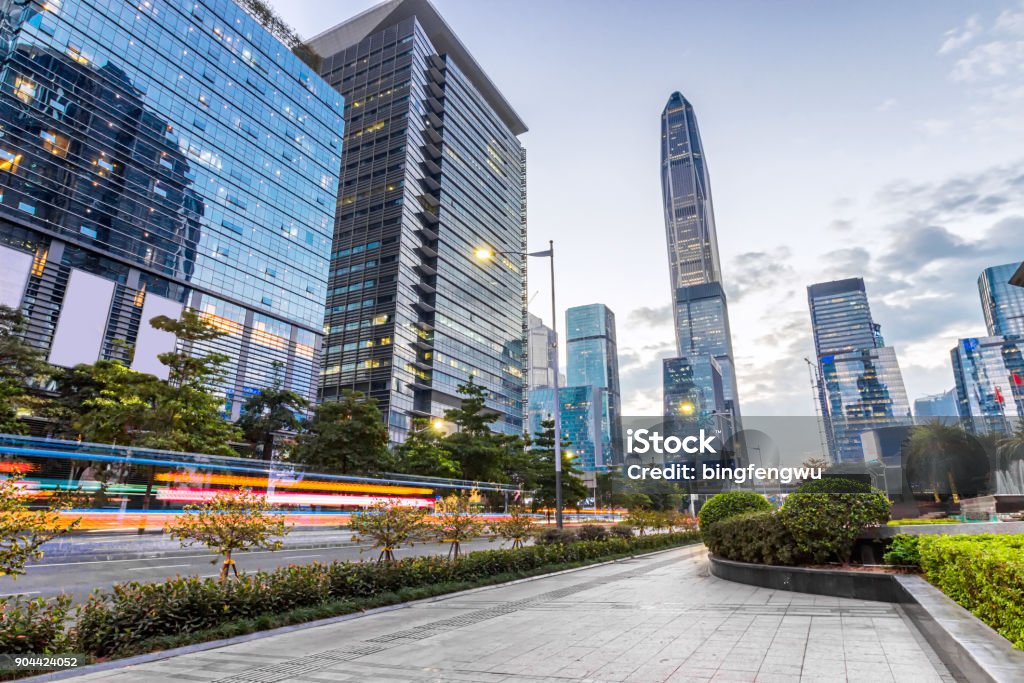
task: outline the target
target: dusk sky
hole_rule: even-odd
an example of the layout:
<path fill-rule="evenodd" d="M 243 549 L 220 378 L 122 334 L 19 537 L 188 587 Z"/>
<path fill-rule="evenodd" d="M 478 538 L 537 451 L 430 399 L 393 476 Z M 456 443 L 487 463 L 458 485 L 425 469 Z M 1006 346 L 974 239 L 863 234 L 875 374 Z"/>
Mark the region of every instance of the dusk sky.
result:
<path fill-rule="evenodd" d="M 661 359 L 675 354 L 659 172 L 660 114 L 670 93 L 679 89 L 695 106 L 710 172 L 725 287 L 728 294 L 741 405 L 745 415 L 813 415 L 812 395 L 803 358 L 813 356 L 805 286 L 817 281 L 864 276 L 872 311 L 888 344 L 896 348 L 910 400 L 953 387 L 949 353 L 958 338 L 985 333 L 976 282 L 982 268 L 1024 258 L 1024 2 L 679 2 L 588 0 L 433 0 L 438 9 L 531 129 L 522 139 L 528 150 L 529 240 L 534 251 L 556 242 L 559 308 L 601 302 L 616 312 L 624 414 L 661 413 Z M 307 38 L 378 3 L 368 0 L 273 0 L 283 17 Z M 537 261 L 530 279 L 531 310 L 550 322 L 547 263 Z"/>

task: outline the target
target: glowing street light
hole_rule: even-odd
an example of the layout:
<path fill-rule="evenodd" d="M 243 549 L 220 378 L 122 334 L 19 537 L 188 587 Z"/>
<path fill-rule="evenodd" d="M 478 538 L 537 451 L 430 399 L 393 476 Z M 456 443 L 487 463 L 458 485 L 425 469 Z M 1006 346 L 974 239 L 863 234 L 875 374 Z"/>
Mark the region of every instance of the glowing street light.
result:
<path fill-rule="evenodd" d="M 685 401 L 680 403 L 679 407 L 680 413 L 687 416 L 692 415 L 695 411 L 695 405 L 691 402 Z"/>

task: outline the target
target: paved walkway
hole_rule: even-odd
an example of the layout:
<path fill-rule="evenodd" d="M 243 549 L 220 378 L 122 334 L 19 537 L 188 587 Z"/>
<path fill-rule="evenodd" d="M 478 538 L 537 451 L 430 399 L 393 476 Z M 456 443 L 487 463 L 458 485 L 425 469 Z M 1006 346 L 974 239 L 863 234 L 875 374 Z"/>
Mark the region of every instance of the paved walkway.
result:
<path fill-rule="evenodd" d="M 851 681 L 928 683 L 954 680 L 899 609 L 891 604 L 788 593 L 732 583 L 708 576 L 703 549 L 689 548 L 455 597 L 416 606 L 76 679 L 113 682 L 326 683 L 337 681 L 469 681 L 485 683 L 504 681 L 766 681 Z"/>

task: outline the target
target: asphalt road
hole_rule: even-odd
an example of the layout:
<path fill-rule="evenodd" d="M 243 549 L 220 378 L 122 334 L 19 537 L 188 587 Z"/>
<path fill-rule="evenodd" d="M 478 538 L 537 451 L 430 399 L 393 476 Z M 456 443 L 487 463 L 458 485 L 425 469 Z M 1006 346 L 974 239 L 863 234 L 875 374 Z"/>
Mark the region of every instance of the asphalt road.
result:
<path fill-rule="evenodd" d="M 84 600 L 95 588 L 110 588 L 114 583 L 130 581 L 154 582 L 177 575 L 197 575 L 203 577 L 218 576 L 219 566 L 214 555 L 196 550 L 196 554 L 176 555 L 141 559 L 83 560 L 74 557 L 62 558 L 28 566 L 26 573 L 15 579 L 8 576 L 0 576 L 0 597 L 23 594 L 30 598 L 51 596 L 62 593 L 70 594 L 76 602 Z M 294 564 L 325 563 L 337 560 L 376 560 L 377 553 L 368 545 L 350 545 L 341 547 L 284 549 L 277 551 L 256 551 L 236 554 L 235 558 L 240 572 L 250 572 Z M 426 543 L 396 551 L 397 557 L 448 554 L 448 544 Z M 501 543 L 479 539 L 463 546 L 466 551 L 501 548 Z"/>

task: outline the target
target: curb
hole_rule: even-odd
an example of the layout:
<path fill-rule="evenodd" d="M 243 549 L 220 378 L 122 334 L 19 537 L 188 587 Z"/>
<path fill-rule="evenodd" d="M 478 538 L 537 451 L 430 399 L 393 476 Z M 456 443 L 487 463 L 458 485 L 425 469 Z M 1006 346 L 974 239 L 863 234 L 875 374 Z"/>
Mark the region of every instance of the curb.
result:
<path fill-rule="evenodd" d="M 211 641 L 89 665 L 82 667 L 17 679 L 19 683 L 40 683 L 65 679 L 124 668 L 170 658 L 219 648 L 307 629 L 317 628 L 377 614 L 385 613 L 495 589 L 586 570 L 594 568 L 681 550 L 693 552 L 703 550 L 704 546 L 699 542 L 690 544 L 644 553 L 568 569 L 486 586 L 482 586 L 407 602 L 384 606 L 359 612 L 252 633 L 225 639 Z"/>
<path fill-rule="evenodd" d="M 52 558 L 56 556 L 67 561 L 60 562 L 49 562 L 35 563 L 27 566 L 61 566 L 72 562 L 89 561 L 108 561 L 146 559 L 157 559 L 165 557 L 180 557 L 184 556 L 205 557 L 215 557 L 215 554 L 196 552 L 196 549 L 182 548 L 178 549 L 144 551 L 95 553 L 84 552 L 80 553 L 63 553 L 50 551 L 45 555 Z M 281 547 L 281 551 L 335 548 L 358 547 L 362 544 L 350 542 L 320 542 L 316 543 L 302 543 Z"/>
<path fill-rule="evenodd" d="M 902 574 L 871 574 L 847 571 L 759 565 L 728 560 L 710 555 L 710 570 L 712 575 L 724 580 L 772 589 L 898 604 L 947 668 L 964 681 L 993 683 L 1019 683 L 1024 667 L 1024 652 L 1015 649 L 1008 640 L 919 576 Z"/>

